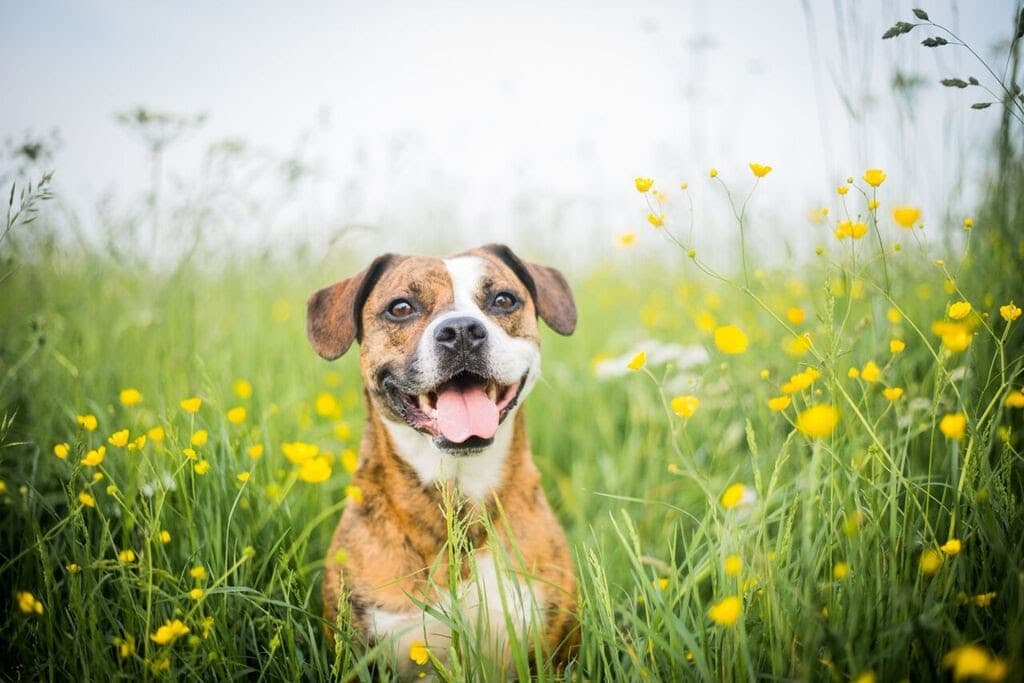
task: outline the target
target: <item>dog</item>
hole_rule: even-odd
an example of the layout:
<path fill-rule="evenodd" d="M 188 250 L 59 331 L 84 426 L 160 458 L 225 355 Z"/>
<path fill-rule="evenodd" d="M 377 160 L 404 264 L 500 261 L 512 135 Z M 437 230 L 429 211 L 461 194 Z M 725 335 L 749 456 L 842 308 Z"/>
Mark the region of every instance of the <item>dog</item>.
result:
<path fill-rule="evenodd" d="M 336 360 L 358 341 L 367 415 L 353 482 L 362 495 L 347 503 L 328 551 L 323 589 L 324 619 L 336 624 L 340 605 L 356 633 L 369 645 L 389 640 L 402 677 L 421 674 L 426 652 L 442 661 L 452 636 L 450 622 L 438 615 L 456 604 L 481 632 L 481 651 L 507 671 L 512 640 L 532 648 L 531 666 L 539 653 L 563 665 L 578 644 L 575 570 L 564 532 L 549 506 L 532 459 L 521 406 L 541 374 L 538 317 L 559 334 L 571 335 L 578 318 L 572 291 L 560 271 L 519 259 L 507 246 L 491 244 L 446 258 L 384 254 L 356 275 L 313 293 L 307 304 L 307 335 L 315 351 L 325 359 Z M 461 519 L 470 559 L 451 568 L 451 518 Z M 348 557 L 340 564 L 338 550 Z"/>

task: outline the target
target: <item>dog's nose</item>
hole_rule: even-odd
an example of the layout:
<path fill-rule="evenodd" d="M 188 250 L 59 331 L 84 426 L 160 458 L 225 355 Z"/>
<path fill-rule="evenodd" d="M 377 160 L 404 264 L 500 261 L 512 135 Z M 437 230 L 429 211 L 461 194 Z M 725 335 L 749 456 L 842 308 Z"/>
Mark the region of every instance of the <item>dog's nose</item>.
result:
<path fill-rule="evenodd" d="M 439 325 L 434 334 L 435 341 L 441 346 L 450 350 L 474 350 L 483 345 L 487 338 L 487 331 L 483 324 L 474 317 L 465 316 L 450 319 Z"/>

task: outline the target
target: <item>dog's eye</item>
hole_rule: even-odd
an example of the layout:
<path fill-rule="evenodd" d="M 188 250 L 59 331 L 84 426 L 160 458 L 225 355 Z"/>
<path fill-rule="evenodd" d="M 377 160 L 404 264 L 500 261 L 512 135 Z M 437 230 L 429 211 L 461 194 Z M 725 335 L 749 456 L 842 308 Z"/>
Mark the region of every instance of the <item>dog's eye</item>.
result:
<path fill-rule="evenodd" d="M 409 301 L 404 299 L 396 299 L 389 304 L 386 311 L 388 316 L 394 320 L 403 320 L 410 317 L 415 313 L 415 309 Z"/>
<path fill-rule="evenodd" d="M 491 307 L 497 311 L 506 312 L 512 311 L 517 307 L 519 302 L 515 295 L 508 292 L 500 292 L 494 296 L 491 303 Z"/>

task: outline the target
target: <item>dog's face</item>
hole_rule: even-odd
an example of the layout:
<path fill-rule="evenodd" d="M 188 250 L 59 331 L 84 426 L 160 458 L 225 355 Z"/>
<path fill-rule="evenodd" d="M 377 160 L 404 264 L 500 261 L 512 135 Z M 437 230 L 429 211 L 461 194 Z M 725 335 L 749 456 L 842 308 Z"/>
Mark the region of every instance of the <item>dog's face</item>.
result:
<path fill-rule="evenodd" d="M 405 425 L 431 439 L 437 448 L 455 454 L 472 454 L 491 444 L 498 429 L 530 391 L 540 371 L 538 315 L 559 333 L 570 334 L 575 327 L 576 313 L 571 291 L 559 271 L 519 260 L 506 246 L 490 245 L 446 259 L 384 255 L 355 276 L 313 294 L 308 305 L 307 331 L 315 350 L 327 359 L 337 358 L 357 339 L 360 343 L 361 374 L 374 408 L 389 422 Z"/>

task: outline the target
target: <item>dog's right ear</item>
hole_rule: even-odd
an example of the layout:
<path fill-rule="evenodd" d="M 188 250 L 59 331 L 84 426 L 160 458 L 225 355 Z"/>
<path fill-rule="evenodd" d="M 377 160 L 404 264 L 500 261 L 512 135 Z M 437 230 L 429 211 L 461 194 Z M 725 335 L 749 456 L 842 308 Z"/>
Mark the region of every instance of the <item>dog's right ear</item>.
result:
<path fill-rule="evenodd" d="M 394 258 L 394 254 L 386 254 L 376 258 L 367 268 L 353 276 L 316 292 L 307 300 L 307 336 L 315 351 L 324 359 L 333 360 L 344 354 L 354 341 L 362 339 L 361 315 L 364 304 L 375 285 Z"/>

